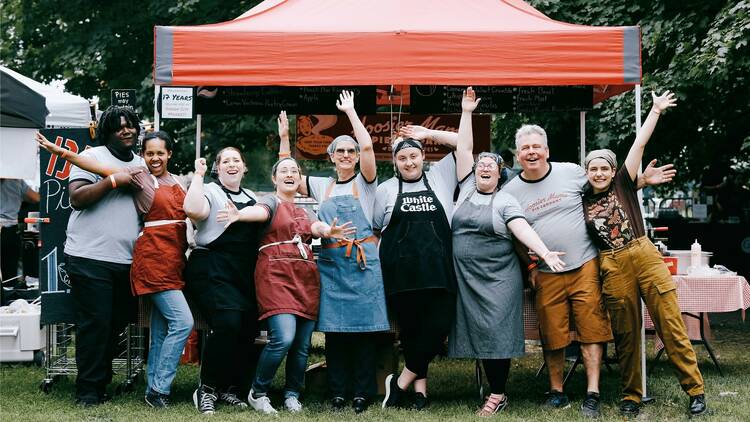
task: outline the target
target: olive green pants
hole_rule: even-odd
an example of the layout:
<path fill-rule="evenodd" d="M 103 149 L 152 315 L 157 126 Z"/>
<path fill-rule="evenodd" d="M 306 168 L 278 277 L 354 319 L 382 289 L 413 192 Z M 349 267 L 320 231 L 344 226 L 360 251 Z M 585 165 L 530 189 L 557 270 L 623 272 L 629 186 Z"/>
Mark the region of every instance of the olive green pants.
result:
<path fill-rule="evenodd" d="M 645 237 L 641 237 L 618 249 L 600 252 L 600 270 L 603 282 L 602 294 L 611 319 L 621 377 L 623 399 L 628 399 L 639 403 L 643 394 L 641 378 L 641 343 L 640 339 L 641 325 L 641 297 L 645 303 L 653 321 L 656 331 L 662 340 L 670 361 L 675 368 L 681 387 L 688 395 L 692 396 L 704 393 L 703 379 L 697 365 L 696 356 L 686 332 L 686 328 L 679 309 L 675 285 L 668 270 L 655 246 Z"/>

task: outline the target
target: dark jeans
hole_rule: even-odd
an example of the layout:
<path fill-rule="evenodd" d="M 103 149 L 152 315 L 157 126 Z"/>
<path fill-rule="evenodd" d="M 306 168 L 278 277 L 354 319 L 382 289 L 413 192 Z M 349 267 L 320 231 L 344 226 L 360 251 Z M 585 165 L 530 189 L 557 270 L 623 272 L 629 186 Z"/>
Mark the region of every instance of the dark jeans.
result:
<path fill-rule="evenodd" d="M 493 394 L 505 394 L 507 381 L 510 367 L 510 359 L 483 359 L 482 362 L 487 380 L 490 386 L 490 392 Z"/>
<path fill-rule="evenodd" d="M 8 280 L 17 276 L 18 274 L 18 265 L 20 254 L 21 244 L 17 226 L 3 226 L 0 232 L 0 271 L 2 275 L 2 280 Z"/>
<path fill-rule="evenodd" d="M 399 328 L 399 337 L 403 350 L 405 362 L 405 367 L 416 374 L 418 379 L 423 379 L 427 377 L 428 365 L 443 349 L 445 340 L 450 331 L 454 316 L 456 299 L 456 295 L 442 289 L 428 289 L 394 294 L 388 298 L 391 306 L 394 311 Z"/>
<path fill-rule="evenodd" d="M 225 391 L 230 387 L 236 387 L 244 396 L 249 392 L 250 386 L 255 374 L 255 370 L 259 355 L 259 350 L 254 345 L 255 339 L 259 333 L 256 312 L 224 309 L 217 310 L 200 310 L 211 330 L 206 338 L 201 363 L 201 371 L 200 376 L 202 384 Z"/>
<path fill-rule="evenodd" d="M 98 402 L 112 378 L 112 360 L 116 354 L 116 346 L 119 335 L 129 323 L 134 321 L 137 309 L 137 302 L 130 292 L 130 264 L 119 264 L 78 257 L 67 256 L 67 269 L 71 283 L 71 291 L 75 307 L 76 323 L 76 339 L 75 343 L 77 372 L 76 385 L 76 398 L 88 402 Z"/>
<path fill-rule="evenodd" d="M 383 335 L 379 333 L 325 333 L 325 349 L 328 385 L 331 397 L 346 397 L 346 392 L 351 391 L 353 397 L 359 397 L 368 398 L 374 396 L 376 392 L 375 369 L 376 363 L 377 335 Z"/>

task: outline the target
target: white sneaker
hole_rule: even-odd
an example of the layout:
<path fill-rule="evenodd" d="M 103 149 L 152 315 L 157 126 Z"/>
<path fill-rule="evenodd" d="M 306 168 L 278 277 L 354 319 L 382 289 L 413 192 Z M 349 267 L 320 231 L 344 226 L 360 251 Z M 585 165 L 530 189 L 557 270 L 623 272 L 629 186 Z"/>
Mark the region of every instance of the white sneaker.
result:
<path fill-rule="evenodd" d="M 291 396 L 285 399 L 284 405 L 287 410 L 293 413 L 301 412 L 303 410 L 303 406 L 302 405 L 299 401 L 297 397 Z"/>
<path fill-rule="evenodd" d="M 263 396 L 256 398 L 253 397 L 253 390 L 251 389 L 248 395 L 248 402 L 253 409 L 267 415 L 277 415 L 278 412 L 272 407 L 270 399 L 267 396 Z"/>

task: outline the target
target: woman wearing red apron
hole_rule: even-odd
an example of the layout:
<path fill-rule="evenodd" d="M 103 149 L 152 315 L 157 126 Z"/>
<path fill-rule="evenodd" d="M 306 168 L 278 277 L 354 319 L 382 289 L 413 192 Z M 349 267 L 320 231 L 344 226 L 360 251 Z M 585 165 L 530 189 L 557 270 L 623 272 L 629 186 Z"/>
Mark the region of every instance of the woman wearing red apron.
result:
<path fill-rule="evenodd" d="M 133 195 L 135 204 L 144 221 L 144 227 L 135 244 L 130 275 L 133 294 L 150 298 L 153 306 L 150 329 L 151 336 L 147 370 L 148 385 L 145 400 L 151 407 L 168 407 L 171 387 L 184 346 L 193 325 L 193 318 L 182 291 L 185 283 L 182 275 L 185 264 L 185 252 L 187 248 L 186 231 L 186 216 L 182 206 L 186 192 L 173 175 L 166 170 L 172 149 L 172 141 L 166 133 L 160 131 L 145 135 L 142 146 L 143 155 L 150 173 L 142 172 L 132 174 L 136 187 L 141 186 Z M 96 161 L 56 146 L 39 134 L 37 138 L 41 146 L 54 154 L 59 155 L 81 168 L 105 176 L 110 176 L 115 182 L 117 169 L 109 169 Z"/>
<path fill-rule="evenodd" d="M 342 238 L 355 232 L 355 228 L 349 227 L 350 222 L 337 227 L 335 220 L 329 225 L 320 221 L 312 214 L 294 204 L 295 195 L 302 179 L 297 162 L 291 158 L 282 158 L 272 168 L 272 180 L 276 187 L 275 195 L 270 195 L 261 199 L 258 206 L 247 207 L 239 212 L 230 202 L 218 216 L 218 221 L 226 221 L 228 226 L 236 222 L 265 222 L 266 226 L 260 244 L 255 279 L 260 320 L 267 320 L 269 331 L 269 343 L 262 352 L 257 366 L 255 379 L 247 400 L 253 408 L 264 414 L 277 414 L 267 395 L 270 385 L 281 362 L 286 357 L 286 382 L 284 390 L 284 405 L 287 410 L 297 413 L 303 409 L 298 399 L 303 385 L 311 336 L 317 319 L 320 296 L 320 280 L 310 244 L 312 237 Z"/>

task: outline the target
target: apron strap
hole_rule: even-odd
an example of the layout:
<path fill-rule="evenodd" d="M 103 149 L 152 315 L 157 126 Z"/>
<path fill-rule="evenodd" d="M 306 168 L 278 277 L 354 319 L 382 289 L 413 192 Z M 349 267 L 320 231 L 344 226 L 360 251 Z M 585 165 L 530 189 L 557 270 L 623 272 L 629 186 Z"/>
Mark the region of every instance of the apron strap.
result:
<path fill-rule="evenodd" d="M 332 180 L 330 184 L 328 186 L 325 192 L 323 199 L 323 201 L 327 200 L 329 198 L 336 183 L 336 180 Z M 353 178 L 352 181 L 352 194 L 355 199 L 359 199 L 359 192 L 356 181 L 356 175 L 354 180 Z"/>
<path fill-rule="evenodd" d="M 325 249 L 329 249 L 342 247 L 346 247 L 346 256 L 347 258 L 351 257 L 351 253 L 354 246 L 357 246 L 356 260 L 361 270 L 365 270 L 367 265 L 366 260 L 366 256 L 364 248 L 361 244 L 366 243 L 377 243 L 378 239 L 376 236 L 372 235 L 365 238 L 357 239 L 344 239 L 337 242 L 326 244 L 322 246 Z"/>
<path fill-rule="evenodd" d="M 300 252 L 301 257 L 306 260 L 308 259 L 308 255 L 306 247 L 307 246 L 302 240 L 299 234 L 295 234 L 294 238 L 290 240 L 281 241 L 268 243 L 263 245 L 259 247 L 258 252 L 264 249 L 272 246 L 276 246 L 284 244 L 296 244 Z"/>
<path fill-rule="evenodd" d="M 154 188 L 156 189 L 160 188 L 159 187 L 158 179 L 152 174 L 150 174 L 151 177 L 154 183 Z"/>

